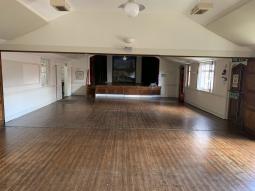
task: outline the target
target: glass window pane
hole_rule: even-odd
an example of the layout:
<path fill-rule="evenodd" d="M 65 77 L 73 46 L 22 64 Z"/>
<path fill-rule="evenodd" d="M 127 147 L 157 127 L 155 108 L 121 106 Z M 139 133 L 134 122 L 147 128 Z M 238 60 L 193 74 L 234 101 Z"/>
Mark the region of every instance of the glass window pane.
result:
<path fill-rule="evenodd" d="M 198 78 L 197 85 L 197 89 L 200 90 L 210 92 L 212 92 L 213 87 L 214 75 L 214 70 L 215 66 L 214 62 L 206 62 L 204 63 L 200 63 L 199 68 Z"/>

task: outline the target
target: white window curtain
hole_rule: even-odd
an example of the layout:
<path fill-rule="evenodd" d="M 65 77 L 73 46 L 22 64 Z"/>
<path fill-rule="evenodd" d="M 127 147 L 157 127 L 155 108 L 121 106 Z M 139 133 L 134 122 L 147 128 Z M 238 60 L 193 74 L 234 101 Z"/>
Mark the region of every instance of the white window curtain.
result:
<path fill-rule="evenodd" d="M 186 87 L 190 87 L 191 73 L 191 65 L 186 65 L 186 72 L 185 85 Z"/>
<path fill-rule="evenodd" d="M 40 78 L 41 86 L 48 86 L 49 84 L 49 60 L 44 58 L 41 58 L 41 63 L 40 74 Z"/>
<path fill-rule="evenodd" d="M 211 62 L 204 62 L 200 63 L 199 68 L 198 74 L 197 87 L 198 90 L 209 92 L 212 92 L 214 83 L 214 73 L 215 65 L 213 61 L 209 61 Z"/>

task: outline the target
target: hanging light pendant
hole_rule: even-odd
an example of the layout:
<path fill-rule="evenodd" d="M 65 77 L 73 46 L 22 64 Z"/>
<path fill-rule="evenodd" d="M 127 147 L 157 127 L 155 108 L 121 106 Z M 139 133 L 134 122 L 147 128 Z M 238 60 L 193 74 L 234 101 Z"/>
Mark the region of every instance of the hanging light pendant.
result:
<path fill-rule="evenodd" d="M 143 4 L 139 4 L 134 1 L 136 0 L 128 0 L 126 3 L 122 4 L 117 8 L 119 8 L 123 9 L 126 14 L 130 17 L 137 17 L 141 11 L 145 10 L 145 6 Z"/>
<path fill-rule="evenodd" d="M 139 9 L 139 5 L 137 3 L 133 2 L 129 2 L 125 5 L 124 10 L 128 16 L 132 17 L 136 17 L 138 16 L 140 11 Z"/>

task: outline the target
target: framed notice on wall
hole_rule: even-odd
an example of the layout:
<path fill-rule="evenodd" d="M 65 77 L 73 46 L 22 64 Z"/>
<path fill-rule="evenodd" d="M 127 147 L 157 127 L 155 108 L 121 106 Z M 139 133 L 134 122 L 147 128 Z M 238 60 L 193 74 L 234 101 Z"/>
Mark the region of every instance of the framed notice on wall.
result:
<path fill-rule="evenodd" d="M 239 75 L 238 74 L 234 74 L 233 76 L 232 85 L 233 88 L 238 88 L 239 84 Z"/>
<path fill-rule="evenodd" d="M 85 74 L 84 76 L 84 71 L 75 71 L 75 80 L 79 81 L 84 80 Z"/>

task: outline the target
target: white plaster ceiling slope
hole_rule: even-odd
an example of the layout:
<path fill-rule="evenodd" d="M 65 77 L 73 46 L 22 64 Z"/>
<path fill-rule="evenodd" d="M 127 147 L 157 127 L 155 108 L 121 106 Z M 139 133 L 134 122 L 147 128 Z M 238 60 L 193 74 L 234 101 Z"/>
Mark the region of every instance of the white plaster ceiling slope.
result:
<path fill-rule="evenodd" d="M 191 18 L 191 19 L 198 23 L 203 24 L 201 25 L 206 25 L 215 20 L 219 18 L 244 4 L 250 0 L 205 0 L 213 2 L 213 9 L 209 10 L 209 11 L 202 15 L 191 15 L 189 14 L 191 9 L 198 1 L 196 0 L 194 1 L 193 2 L 192 7 L 189 7 L 189 11 L 185 13 Z"/>
<path fill-rule="evenodd" d="M 151 14 L 156 13 L 167 13 L 171 11 L 175 11 L 184 14 L 188 16 L 195 21 L 201 24 L 205 25 L 215 19 L 218 15 L 223 13 L 235 6 L 248 0 L 206 0 L 208 1 L 212 1 L 215 7 L 207 13 L 202 16 L 190 15 L 191 10 L 198 2 L 198 0 L 159 0 L 161 1 L 153 0 L 137 0 L 137 2 L 146 5 L 146 12 Z M 128 0 L 67 0 L 71 5 L 73 11 L 98 12 L 117 12 L 121 13 L 123 11 L 117 8 L 120 4 L 125 2 Z M 56 18 L 67 13 L 65 13 L 56 11 L 55 9 L 50 6 L 49 0 L 17 0 L 22 3 L 28 7 L 36 13 L 44 18 L 48 21 L 50 21 Z"/>
<path fill-rule="evenodd" d="M 181 13 L 173 12 L 162 14 L 142 14 L 135 19 L 131 19 L 124 14 L 114 13 L 98 13 L 73 11 L 69 14 L 62 16 L 46 25 L 30 33 L 0 45 L 0 48 L 7 50 L 28 50 L 49 51 L 72 52 L 103 53 L 138 54 L 188 56 L 250 56 L 251 52 L 249 49 L 235 45 L 235 44 L 215 34 L 204 27 L 196 23 Z M 136 39 L 132 51 L 126 51 L 123 47 L 122 37 L 132 37 Z"/>
<path fill-rule="evenodd" d="M 199 24 L 192 21 L 189 15 L 190 10 L 197 0 L 183 0 L 179 1 L 173 0 L 163 0 L 159 1 L 153 0 L 136 0 L 140 3 L 143 3 L 148 8 L 139 17 L 132 19 L 126 16 L 117 6 L 126 1 L 124 0 L 69 0 L 73 7 L 73 11 L 56 19 L 50 21 L 47 25 L 0 45 L 3 50 L 18 50 L 49 51 L 72 52 L 105 53 L 136 54 L 173 55 L 196 56 L 247 56 L 251 55 L 251 50 L 237 45 L 213 33 Z M 36 9 L 42 8 L 45 3 L 49 3 L 49 0 L 19 0 L 26 4 L 27 9 L 23 12 L 27 11 L 35 17 L 35 15 L 30 9 L 42 16 L 42 14 L 48 14 L 47 11 L 53 11 L 46 8 L 44 13 Z M 225 10 L 243 0 L 212 0 L 217 2 L 214 10 L 218 15 L 220 4 Z M 128 52 L 123 49 L 123 42 L 119 40 L 127 37 L 131 37 L 136 39 L 133 50 Z M 202 23 L 207 22 L 216 15 L 212 14 L 202 21 L 197 21 Z"/>
<path fill-rule="evenodd" d="M 239 8 L 219 19 L 211 23 L 207 26 L 210 30 L 224 37 L 225 38 L 234 42 L 237 44 L 244 46 L 248 46 L 255 49 L 255 2 L 254 0 L 250 0 L 249 2 Z"/>
<path fill-rule="evenodd" d="M 1 39 L 0 40 L 0 44 L 5 42 L 7 40 Z"/>
<path fill-rule="evenodd" d="M 47 22 L 37 15 L 32 12 L 22 5 L 16 1 L 14 0 L 1 0 L 0 3 L 0 39 L 3 39 L 8 40 L 25 34 L 42 26 L 46 24 Z"/>
<path fill-rule="evenodd" d="M 49 22 L 50 21 L 55 19 L 60 16 L 67 14 L 69 13 L 67 12 L 62 12 L 58 11 L 50 5 L 50 0 L 16 0 L 19 2 L 35 13 L 37 14 L 44 19 Z"/>

